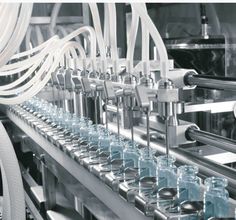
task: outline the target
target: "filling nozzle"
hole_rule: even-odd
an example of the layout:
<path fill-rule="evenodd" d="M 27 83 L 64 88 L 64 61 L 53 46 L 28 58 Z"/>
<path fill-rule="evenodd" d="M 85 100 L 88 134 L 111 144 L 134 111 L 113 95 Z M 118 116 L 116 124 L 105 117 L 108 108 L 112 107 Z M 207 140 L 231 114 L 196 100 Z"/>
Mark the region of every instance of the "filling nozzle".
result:
<path fill-rule="evenodd" d="M 65 90 L 69 92 L 69 98 L 70 99 L 66 100 L 67 108 L 69 111 L 69 112 L 73 113 L 74 112 L 74 108 L 73 103 L 75 100 L 73 100 L 73 94 L 72 96 L 73 89 L 72 80 L 73 70 L 71 68 L 67 68 L 65 72 L 64 78 Z"/>
<path fill-rule="evenodd" d="M 82 62 L 83 71 L 85 71 L 86 73 L 87 69 L 87 64 L 86 59 L 83 59 Z"/>
<path fill-rule="evenodd" d="M 111 78 L 111 81 L 116 82 L 120 81 L 120 79 L 118 73 L 118 68 L 117 64 L 118 66 L 118 62 L 119 61 L 115 60 L 113 62 L 113 67 L 111 76 L 110 80 Z"/>
<path fill-rule="evenodd" d="M 209 38 L 208 31 L 208 17 L 206 15 L 206 9 L 205 5 L 201 3 L 200 5 L 201 19 L 201 33 L 204 38 L 207 39 Z"/>
<path fill-rule="evenodd" d="M 166 136 L 166 153 L 168 156 L 169 152 L 169 148 L 175 146 L 169 146 L 171 145 L 169 141 L 170 135 L 170 129 L 168 129 L 172 126 L 177 126 L 178 124 L 177 116 L 176 111 L 176 105 L 179 100 L 179 93 L 178 89 L 175 88 L 173 82 L 167 79 L 164 79 L 160 81 L 158 91 L 158 102 L 159 100 L 158 107 L 158 111 L 159 115 L 165 118 Z"/>
<path fill-rule="evenodd" d="M 130 125 L 129 125 L 131 132 L 131 139 L 133 144 L 134 142 L 134 120 L 133 113 L 134 109 L 133 108 L 135 104 L 134 91 L 133 89 L 123 89 L 119 91 L 116 92 L 119 93 L 120 93 L 122 97 L 124 103 L 123 104 L 124 109 L 127 109 L 128 111 Z M 123 83 L 126 84 L 132 85 L 136 85 L 137 81 L 136 77 L 130 74 L 130 72 L 128 72 L 128 76 L 127 74 L 123 79 Z M 127 66 L 130 71 L 130 63 L 131 62 L 127 61 Z"/>
<path fill-rule="evenodd" d="M 80 73 L 80 77 L 88 77 L 89 71 L 88 73 L 87 67 L 87 63 L 86 59 L 83 59 L 82 61 L 83 67 L 82 71 Z"/>
<path fill-rule="evenodd" d="M 96 72 L 97 68 L 95 67 L 97 67 L 96 62 L 96 60 L 92 59 L 91 62 L 92 71 L 95 72 Z"/>
<path fill-rule="evenodd" d="M 59 83 L 57 77 L 57 73 L 59 69 L 59 67 L 57 67 L 57 68 L 51 75 L 52 87 L 53 101 L 55 105 L 57 102 L 56 100 L 60 99 L 59 98 L 59 91 L 58 91 L 59 89 Z M 58 93 L 56 99 L 55 96 L 55 90 L 57 90 L 57 94 Z"/>
<path fill-rule="evenodd" d="M 66 98 L 65 87 L 65 69 L 66 68 L 62 67 L 60 68 L 59 69 L 59 70 L 56 75 L 58 82 L 59 87 L 63 94 L 63 100 L 65 101 L 62 101 L 62 105 L 65 112 L 66 110 L 66 106 L 65 102 Z M 60 92 L 58 89 L 58 97 L 60 97 Z"/>
<path fill-rule="evenodd" d="M 149 118 L 150 116 L 150 112 L 149 108 L 146 108 L 144 111 L 146 115 L 146 124 L 147 138 L 147 144 L 148 152 L 148 156 L 150 156 L 150 122 Z"/>

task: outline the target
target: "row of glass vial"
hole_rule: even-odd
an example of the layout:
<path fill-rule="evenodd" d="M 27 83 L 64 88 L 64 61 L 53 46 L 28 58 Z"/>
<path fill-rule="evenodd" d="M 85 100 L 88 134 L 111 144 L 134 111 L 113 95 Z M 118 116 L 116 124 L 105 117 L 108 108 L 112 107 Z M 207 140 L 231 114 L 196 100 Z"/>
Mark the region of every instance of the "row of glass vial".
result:
<path fill-rule="evenodd" d="M 123 159 L 123 170 L 129 167 L 139 168 L 139 181 L 146 177 L 156 177 L 158 189 L 165 188 L 177 188 L 177 193 L 178 203 L 185 201 L 201 201 L 200 184 L 200 179 L 197 175 L 199 169 L 195 166 L 185 165 L 178 168 L 174 165 L 175 161 L 174 157 L 164 155 L 162 156 L 158 156 L 155 161 L 152 150 L 145 148 L 139 148 L 137 144 L 118 137 L 99 125 L 93 125 L 92 121 L 84 117 L 78 117 L 67 112 L 45 101 L 35 98 L 25 103 L 25 105 L 37 112 L 41 113 L 44 117 L 49 119 L 53 123 L 69 131 L 74 135 L 79 136 L 80 140 L 87 141 L 89 146 L 97 146 L 97 151 L 89 151 L 89 155 L 91 160 L 104 151 L 109 152 L 109 161 L 117 159 Z M 204 205 L 204 213 L 205 219 L 212 217 L 222 218 L 229 216 L 229 196 L 227 191 L 225 188 L 227 185 L 227 179 L 216 177 L 212 177 L 205 180 Z M 139 189 L 139 194 L 147 194 L 151 190 L 144 185 L 140 184 Z M 124 173 L 124 179 L 126 179 L 125 172 Z"/>

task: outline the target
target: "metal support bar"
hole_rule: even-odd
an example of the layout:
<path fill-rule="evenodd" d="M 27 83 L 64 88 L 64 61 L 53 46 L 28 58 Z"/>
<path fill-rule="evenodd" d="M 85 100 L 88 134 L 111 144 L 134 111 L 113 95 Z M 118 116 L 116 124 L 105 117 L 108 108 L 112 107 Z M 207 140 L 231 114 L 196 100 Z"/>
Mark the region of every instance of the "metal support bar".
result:
<path fill-rule="evenodd" d="M 42 156 L 41 161 L 42 172 L 43 190 L 44 195 L 45 199 L 45 208 L 46 210 L 50 210 L 54 208 L 56 205 L 56 182 L 55 177 L 47 167 L 44 161 L 44 156 Z"/>
<path fill-rule="evenodd" d="M 187 139 L 195 140 L 208 145 L 214 146 L 227 151 L 234 153 L 236 153 L 236 141 L 231 139 L 227 138 L 217 135 L 204 131 L 198 129 L 194 127 L 189 127 L 191 128 L 187 129 L 186 134 Z"/>
<path fill-rule="evenodd" d="M 188 74 L 187 74 L 184 79 L 186 85 L 195 85 L 204 88 L 214 89 L 223 90 L 231 90 L 236 91 L 236 78 L 226 77 L 212 76 L 202 75 L 190 74 L 192 73 Z"/>

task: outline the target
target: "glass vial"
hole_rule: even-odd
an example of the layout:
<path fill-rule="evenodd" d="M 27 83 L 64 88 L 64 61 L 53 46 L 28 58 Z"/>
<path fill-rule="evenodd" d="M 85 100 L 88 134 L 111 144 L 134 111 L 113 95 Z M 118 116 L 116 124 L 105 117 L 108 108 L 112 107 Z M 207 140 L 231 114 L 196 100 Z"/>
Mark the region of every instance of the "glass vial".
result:
<path fill-rule="evenodd" d="M 153 191 L 156 185 L 156 164 L 154 158 L 152 149 L 149 149 L 146 147 L 139 149 L 140 154 L 139 161 L 138 160 L 139 174 L 139 194 L 142 196 L 146 196 L 150 195 Z"/>
<path fill-rule="evenodd" d="M 127 141 L 125 144 L 125 148 L 123 152 L 123 160 L 124 158 L 123 164 L 124 168 L 130 167 L 135 168 L 139 167 L 138 166 L 139 155 L 138 146 L 137 144 L 132 142 L 133 141 Z"/>
<path fill-rule="evenodd" d="M 228 217 L 229 213 L 229 194 L 227 190 L 225 188 L 228 184 L 228 183 L 227 179 L 219 177 L 210 177 L 205 180 L 205 184 L 206 188 L 204 194 L 204 218 L 207 219 L 211 217 L 215 217 L 220 218 Z"/>
<path fill-rule="evenodd" d="M 160 189 L 163 188 L 176 188 L 177 186 L 177 168 L 174 164 L 175 160 L 175 158 L 169 155 L 163 155 L 157 157 L 157 168 L 156 172 L 158 188 Z"/>
<path fill-rule="evenodd" d="M 148 147 L 144 147 L 139 150 L 140 155 L 138 163 L 139 171 L 139 178 L 146 177 L 156 177 L 156 164 L 154 160 L 153 153 L 152 155 L 152 150 L 147 148 Z"/>
<path fill-rule="evenodd" d="M 200 179 L 197 175 L 198 171 L 198 167 L 190 165 L 183 165 L 178 168 L 178 174 L 179 174 L 177 182 L 177 194 L 179 203 L 183 202 L 184 201 L 200 201 Z"/>

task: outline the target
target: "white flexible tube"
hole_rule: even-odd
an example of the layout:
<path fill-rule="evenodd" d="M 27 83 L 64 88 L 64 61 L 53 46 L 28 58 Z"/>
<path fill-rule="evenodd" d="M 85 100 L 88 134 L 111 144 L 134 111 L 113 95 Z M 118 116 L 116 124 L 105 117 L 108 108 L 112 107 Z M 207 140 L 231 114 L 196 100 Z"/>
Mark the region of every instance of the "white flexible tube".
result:
<path fill-rule="evenodd" d="M 98 10 L 97 5 L 96 3 L 89 3 L 89 6 L 92 14 L 94 26 L 96 32 L 97 40 L 101 56 L 101 59 L 105 61 L 106 59 L 106 54 L 104 38 L 103 38 L 101 26 L 100 18 Z"/>
<path fill-rule="evenodd" d="M 67 31 L 68 32 L 73 32 L 75 29 L 69 26 L 65 28 Z M 81 40 L 79 36 L 75 36 L 75 40 L 79 43 L 82 44 Z M 76 27 L 76 29 L 77 29 L 77 28 Z"/>
<path fill-rule="evenodd" d="M 11 4 L 11 10 L 10 8 L 9 13 L 10 14 L 6 15 L 10 17 L 7 20 L 7 24 L 6 24 L 2 26 L 3 30 L 4 31 L 0 30 L 0 33 L 2 33 L 0 37 L 0 43 L 1 41 L 0 47 L 0 51 L 2 51 L 4 49 L 12 34 L 14 29 L 17 22 L 18 17 L 18 13 L 20 5 L 21 4 Z M 3 21 L 5 21 L 5 18 L 3 18 Z"/>
<path fill-rule="evenodd" d="M 21 10 L 16 27 L 8 43 L 4 49 L 0 54 L 0 66 L 2 66 L 7 63 L 9 59 L 15 52 L 18 48 L 22 41 L 24 37 L 28 27 L 30 21 L 33 4 L 27 3 L 29 4 L 23 3 L 21 7 L 22 7 Z"/>
<path fill-rule="evenodd" d="M 132 16 L 130 32 L 129 34 L 127 46 L 127 56 L 126 54 L 127 60 L 127 71 L 132 74 L 133 74 L 133 63 L 135 47 L 136 40 L 138 28 L 139 20 L 138 14 L 136 12 L 133 8 L 134 7 L 130 7 L 132 8 Z"/>
<path fill-rule="evenodd" d="M 52 37 L 46 41 L 42 44 L 38 46 L 33 48 L 30 50 L 19 53 L 12 56 L 10 60 L 24 58 L 22 57 L 28 56 L 28 55 L 37 53 L 49 44 L 53 42 L 54 41 L 59 39 L 57 35 L 56 35 Z M 3 67 L 0 68 L 1 70 Z"/>
<path fill-rule="evenodd" d="M 52 62 L 52 55 L 49 55 L 39 70 L 30 80 L 22 86 L 17 88 L 14 88 L 17 86 L 29 77 L 35 70 L 38 66 L 38 65 L 41 61 L 40 60 L 31 67 L 23 76 L 19 78 L 15 81 L 6 85 L 2 86 L 0 86 L 0 96 L 7 96 L 17 94 L 22 92 L 28 89 L 41 78 L 45 71 L 47 71 Z M 86 59 L 86 55 L 82 47 L 79 43 L 75 42 L 69 42 L 69 44 L 67 44 L 69 48 L 70 51 L 72 47 L 75 50 L 75 49 L 79 49 L 78 50 L 82 59 Z M 75 54 L 73 54 L 72 58 L 78 58 L 76 51 Z"/>
<path fill-rule="evenodd" d="M 85 27 L 82 27 L 78 29 L 71 33 L 67 36 L 62 39 L 61 40 L 62 45 L 66 42 L 72 39 L 76 36 L 85 32 L 88 32 L 90 34 L 91 50 L 91 59 L 96 60 L 96 34 L 93 28 L 88 26 L 83 26 Z"/>
<path fill-rule="evenodd" d="M 42 44 L 38 46 L 33 48 L 30 50 L 26 51 L 16 54 L 11 57 L 11 61 L 13 59 L 18 59 L 23 57 L 28 56 L 31 54 L 33 54 L 37 53 L 44 48 L 49 44 L 50 44 L 54 41 L 59 39 L 57 35 L 56 35 L 52 37 L 46 41 Z"/>
<path fill-rule="evenodd" d="M 23 76 L 17 79 L 19 80 L 18 82 L 16 81 L 12 82 L 10 86 L 10 84 L 5 85 L 4 87 L 7 87 L 12 86 L 10 87 L 14 89 L 8 89 L 7 91 L 1 90 L 0 92 L 0 96 L 6 96 L 18 94 L 22 92 L 23 92 L 28 89 L 32 86 L 39 81 L 40 81 L 40 79 L 43 75 L 48 69 L 52 63 L 52 55 L 49 55 L 41 67 L 29 81 L 23 85 L 19 87 L 15 88 L 11 85 L 14 84 L 19 84 L 19 81 L 24 81 L 27 76 L 23 75 Z M 31 73 L 30 74 L 38 67 L 36 66 L 34 66 L 30 68 L 32 69 L 27 70 Z"/>
<path fill-rule="evenodd" d="M 35 81 L 35 79 L 39 79 L 39 78 L 43 73 L 48 66 L 46 66 L 50 64 L 46 64 L 50 58 L 50 54 L 46 59 L 43 64 L 39 70 L 27 83 L 20 87 L 10 90 L 10 89 L 15 87 L 17 86 L 29 77 L 35 71 L 39 64 L 40 63 L 43 61 L 44 57 L 42 57 L 42 59 L 37 60 L 35 64 L 22 76 L 13 82 L 3 86 L 0 86 L 0 95 L 8 95 L 15 94 L 22 91 L 27 88 L 31 86 Z M 55 42 L 55 49 L 57 45 Z M 51 44 L 50 46 L 49 44 L 50 48 L 52 48 Z M 48 50 L 46 46 L 45 50 Z M 5 90 L 7 90 L 6 92 L 2 92 Z"/>
<path fill-rule="evenodd" d="M 149 32 L 147 26 L 146 28 L 146 24 L 141 18 L 142 35 L 142 54 L 143 70 L 144 74 L 148 74 L 150 73 L 149 70 L 148 65 L 149 67 Z M 146 13 L 148 13 L 146 6 L 145 2 L 144 4 L 143 2 L 142 5 Z"/>
<path fill-rule="evenodd" d="M 1 122 L 0 123 L 0 154 L 1 168 L 3 180 L 3 217 L 4 220 L 26 220 L 25 212 L 25 208 L 24 191 L 22 179 L 20 170 L 14 149 L 8 136 Z"/>
<path fill-rule="evenodd" d="M 26 33 L 25 40 L 25 44 L 26 50 L 30 50 L 31 49 L 30 46 L 31 34 L 32 30 L 32 26 L 29 26 Z"/>
<path fill-rule="evenodd" d="M 82 47 L 81 44 L 75 42 L 74 44 L 71 44 L 71 46 L 70 50 L 65 53 L 66 60 L 69 61 L 70 59 L 70 52 L 72 56 L 72 58 L 77 58 L 76 48 L 78 49 L 80 54 L 82 54 L 83 58 L 85 56 L 86 58 L 85 52 Z M 64 37 L 66 37 L 68 34 L 67 29 L 62 26 L 57 26 L 57 29 L 61 32 Z M 78 36 L 75 36 L 75 38 L 77 37 L 78 39 Z"/>
<path fill-rule="evenodd" d="M 26 73 L 16 80 L 8 84 L 1 86 L 0 87 L 0 95 L 4 95 L 15 94 L 15 92 L 11 93 L 11 90 L 10 89 L 15 87 L 19 85 L 21 83 L 25 81 L 28 77 L 32 75 L 33 72 L 37 69 L 39 65 L 42 61 L 43 60 L 40 60 L 35 63 L 34 64 L 34 65 L 29 68 Z M 5 93 L 2 91 L 6 90 L 8 91 L 5 91 Z"/>
<path fill-rule="evenodd" d="M 49 62 L 45 62 L 50 59 L 50 56 L 49 56 L 39 70 L 36 75 L 32 78 L 27 83 L 20 87 L 10 90 L 9 89 L 14 87 L 20 83 L 24 80 L 35 70 L 35 66 L 34 66 L 26 73 L 20 78 L 12 83 L 9 84 L 4 86 L 0 87 L 2 91 L 3 90 L 7 89 L 9 90 L 0 92 L 0 95 L 4 96 L 5 95 L 10 95 L 17 94 L 24 91 L 25 90 L 29 89 L 35 82 L 37 82 L 44 73 L 44 72 L 48 67 L 48 65 L 52 64 L 48 61 Z M 77 46 L 77 48 L 80 52 L 80 54 L 84 57 L 86 56 L 85 53 L 79 45 L 73 44 L 73 46 Z M 87 31 L 87 29 L 83 29 L 83 27 L 80 31 L 81 34 L 81 31 Z M 45 48 L 43 49 L 47 51 L 47 48 Z M 78 29 L 77 32 L 78 34 Z M 61 41 L 60 44 L 61 46 Z"/>
<path fill-rule="evenodd" d="M 110 35 L 109 37 L 110 32 L 109 27 L 109 16 L 108 5 L 106 4 L 104 4 L 104 38 L 105 46 L 108 46 L 106 47 L 110 46 Z"/>
<path fill-rule="evenodd" d="M 131 3 L 133 7 L 136 11 L 140 17 L 146 25 L 148 29 L 157 48 L 159 54 L 160 60 L 160 72 L 161 78 L 167 78 L 168 76 L 169 68 L 168 57 L 166 49 L 161 37 L 159 33 L 151 19 L 148 15 L 143 7 L 138 3 Z"/>
<path fill-rule="evenodd" d="M 0 26 L 1 24 L 0 29 L 0 30 L 2 34 L 5 30 L 5 25 L 7 21 L 6 20 L 7 16 L 9 16 L 10 6 L 10 4 L 6 4 L 6 7 L 1 11 L 0 22 Z"/>
<path fill-rule="evenodd" d="M 17 74 L 20 72 L 24 71 L 31 67 L 34 63 L 29 63 L 16 69 L 4 71 L 2 72 L 0 72 L 0 76 L 7 76 Z"/>
<path fill-rule="evenodd" d="M 59 13 L 62 3 L 55 3 L 53 8 L 52 10 L 51 17 L 50 26 L 50 30 L 49 28 L 51 36 L 54 36 L 55 34 L 55 30 L 57 17 Z"/>
<path fill-rule="evenodd" d="M 35 28 L 37 38 L 38 44 L 39 45 L 41 45 L 44 41 L 43 35 L 42 34 L 41 29 L 39 25 L 36 25 Z"/>
<path fill-rule="evenodd" d="M 80 55 L 82 59 L 86 59 L 86 54 L 84 50 L 84 49 L 79 42 L 70 42 L 71 47 L 73 47 L 73 48 L 78 50 L 79 51 L 79 55 Z M 73 57 L 73 58 L 77 58 L 77 55 Z"/>
<path fill-rule="evenodd" d="M 52 43 L 46 47 L 39 53 L 27 59 L 23 60 L 19 62 L 17 62 L 3 66 L 0 70 L 1 71 L 3 71 L 15 69 L 21 67 L 25 65 L 29 65 L 27 64 L 37 62 L 37 60 L 43 59 L 50 51 L 49 52 L 49 48 L 50 50 L 54 48 L 56 43 L 58 42 L 54 41 L 56 42 Z M 52 46 L 53 44 L 53 48 Z"/>
<path fill-rule="evenodd" d="M 44 64 L 39 70 L 35 76 L 24 85 L 18 88 L 10 90 L 8 89 L 23 79 L 21 78 L 16 82 L 5 87 L 2 88 L 6 89 L 7 87 L 8 91 L 2 92 L 2 95 L 7 95 L 21 93 L 20 95 L 25 95 L 29 91 L 31 92 L 30 96 L 32 95 L 32 91 L 40 85 L 36 84 L 35 86 L 35 83 L 44 75 L 42 82 L 43 81 L 44 82 L 45 75 L 44 73 L 46 69 L 47 71 L 50 63 L 51 66 L 52 57 L 49 55 L 47 59 L 45 60 Z M 90 27 L 84 27 L 75 31 L 58 42 L 56 47 L 54 48 L 60 48 L 67 41 L 73 38 L 79 34 L 81 34 L 87 32 L 90 34 L 91 42 L 91 48 L 95 49 L 94 51 L 93 49 L 91 55 L 93 66 L 96 60 L 96 39 L 96 38 L 94 30 Z M 10 70 L 8 69 L 14 70 L 19 67 L 23 68 L 22 67 L 22 63 L 24 65 L 29 65 L 29 62 L 36 61 L 36 58 L 42 58 L 48 53 L 42 53 L 42 50 L 41 52 L 25 61 L 20 62 L 20 66 L 19 64 L 10 64 L 5 68 L 1 68 L 1 70 Z M 19 95 L 18 97 L 14 97 L 12 101 L 11 99 L 13 98 L 2 98 L 3 103 L 8 104 L 6 103 L 12 104 L 14 99 L 15 100 L 20 100 Z M 29 73 L 30 71 L 31 73 L 34 68 L 35 67 L 31 67 Z M 30 53 L 24 53 L 24 55 L 28 54 Z M 28 74 L 24 77 L 26 78 Z M 22 92 L 26 90 L 28 91 L 24 92 Z M 56 50 L 51 50 L 54 51 Z M 49 60 L 51 61 L 46 61 Z"/>
<path fill-rule="evenodd" d="M 113 60 L 114 61 L 118 61 L 119 57 L 118 55 L 117 44 L 117 29 L 116 14 L 116 10 L 115 3 L 106 3 L 108 4 L 109 16 L 109 26 L 110 34 L 111 52 L 111 56 Z"/>
<path fill-rule="evenodd" d="M 23 102 L 29 99 L 37 94 L 47 83 L 50 79 L 51 77 L 51 73 L 57 68 L 61 58 L 66 50 L 68 50 L 71 46 L 69 41 L 68 43 L 64 44 L 64 45 L 60 50 L 56 51 L 55 52 L 56 56 L 54 61 L 47 72 L 47 73 L 41 82 L 39 82 L 33 86 L 25 92 L 16 97 L 4 98 L 0 98 L 0 103 L 3 104 L 7 105 L 18 104 Z"/>
<path fill-rule="evenodd" d="M 64 27 L 59 25 L 58 27 L 57 25 L 57 29 L 61 32 L 63 37 L 65 37 L 69 34 L 68 33 L 65 29 Z M 70 58 L 70 51 L 67 51 L 65 54 L 66 61 L 67 60 L 71 59 Z"/>

